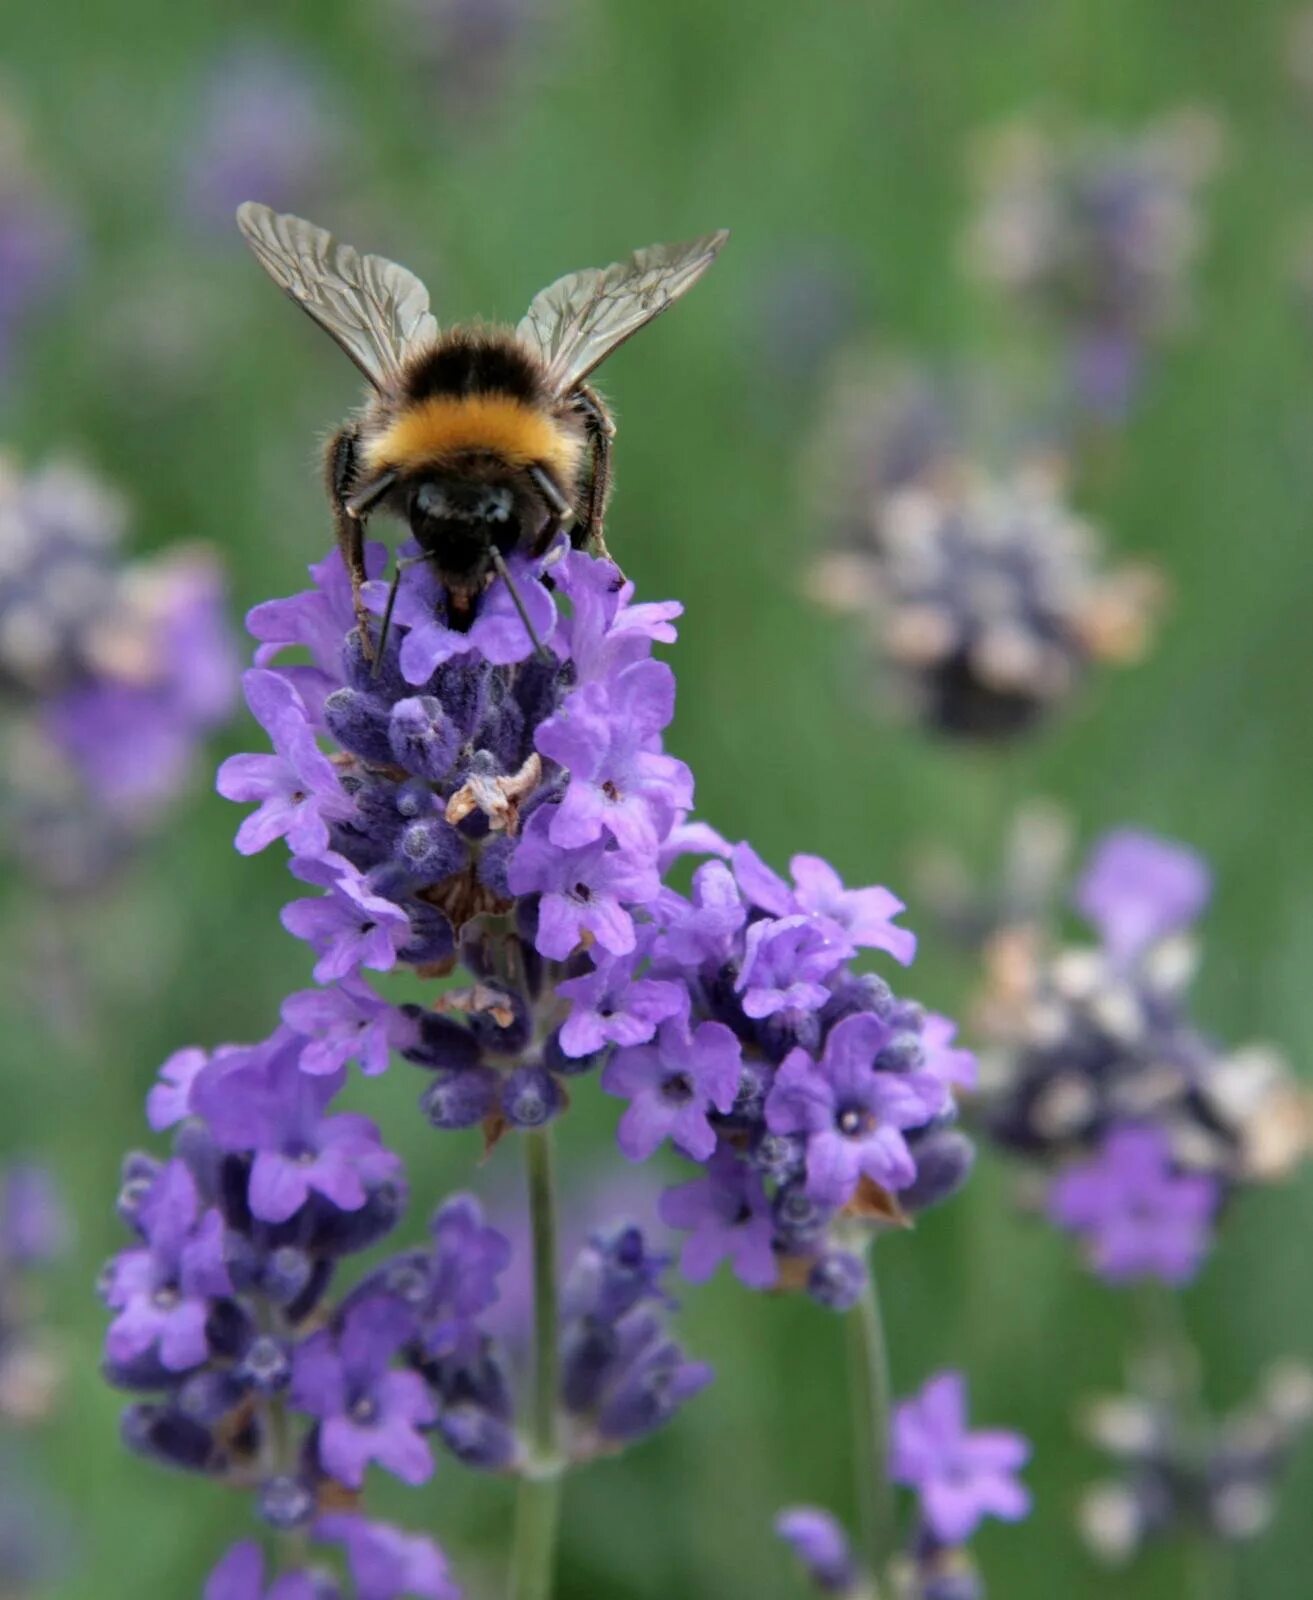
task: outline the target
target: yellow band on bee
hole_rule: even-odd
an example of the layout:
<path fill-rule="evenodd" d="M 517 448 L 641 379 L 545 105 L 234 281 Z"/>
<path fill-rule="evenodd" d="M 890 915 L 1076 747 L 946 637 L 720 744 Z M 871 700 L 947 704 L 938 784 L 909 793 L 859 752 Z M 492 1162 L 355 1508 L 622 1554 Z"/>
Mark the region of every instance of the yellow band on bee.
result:
<path fill-rule="evenodd" d="M 498 456 L 514 469 L 537 463 L 548 467 L 562 484 L 573 483 L 582 447 L 580 440 L 543 411 L 510 396 L 485 394 L 463 397 L 436 396 L 408 406 L 384 432 L 367 443 L 366 458 L 371 472 L 390 466 L 405 472 L 443 464 L 461 453 L 483 451 Z"/>

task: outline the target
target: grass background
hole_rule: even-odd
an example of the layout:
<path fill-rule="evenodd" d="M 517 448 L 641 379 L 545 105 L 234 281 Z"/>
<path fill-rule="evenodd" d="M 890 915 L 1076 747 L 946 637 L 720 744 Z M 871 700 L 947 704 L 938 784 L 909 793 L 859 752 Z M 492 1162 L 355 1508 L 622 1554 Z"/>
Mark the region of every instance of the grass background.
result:
<path fill-rule="evenodd" d="M 330 81 L 345 152 L 312 214 L 428 272 L 440 312 L 515 315 L 542 281 L 650 240 L 729 225 L 733 244 L 699 293 L 606 369 L 622 427 L 611 541 L 643 595 L 685 601 L 675 750 L 695 766 L 701 812 L 778 863 L 799 847 L 827 853 L 850 880 L 905 884 L 915 844 L 939 836 L 986 860 L 1009 793 L 1047 792 L 1074 808 L 1083 838 L 1124 820 L 1176 833 L 1209 853 L 1220 877 L 1198 997 L 1204 1019 L 1227 1038 L 1272 1037 L 1306 1063 L 1313 1024 L 1313 855 L 1310 851 L 1309 654 L 1313 351 L 1290 286 L 1290 246 L 1313 203 L 1313 124 L 1284 67 L 1291 8 L 1274 0 L 834 0 L 827 6 L 670 0 L 657 7 L 568 0 L 492 118 L 454 120 L 417 75 L 395 14 L 365 2 L 183 8 L 160 0 L 19 8 L 5 20 L 4 72 L 37 129 L 41 157 L 87 228 L 82 274 L 30 340 L 3 412 L 3 439 L 31 457 L 74 445 L 133 496 L 139 548 L 206 538 L 230 559 L 235 609 L 292 589 L 328 540 L 312 445 L 357 397 L 352 369 L 264 283 L 231 231 L 208 236 L 187 223 L 177 175 L 205 74 L 224 51 L 252 35 L 303 53 Z M 760 310 L 781 261 L 839 261 L 855 286 L 850 335 L 936 356 L 1007 356 L 1022 332 L 961 278 L 954 255 L 968 200 L 965 146 L 976 128 L 1037 105 L 1132 125 L 1184 101 L 1209 105 L 1229 124 L 1231 161 L 1213 188 L 1196 326 L 1159 363 L 1118 459 L 1085 500 L 1122 550 L 1155 557 L 1171 572 L 1177 602 L 1149 664 L 1099 681 L 1071 719 L 1010 757 L 1007 770 L 867 717 L 849 639 L 798 599 L 811 542 L 796 465 L 818 401 L 815 378 L 782 367 Z M 89 1290 L 98 1263 L 119 1241 L 110 1206 L 121 1151 L 142 1138 L 141 1099 L 159 1061 L 182 1042 L 261 1037 L 309 964 L 276 920 L 290 887 L 279 854 L 244 862 L 229 847 L 236 816 L 199 779 L 195 798 L 114 894 L 48 906 L 14 874 L 6 882 L 2 1148 L 43 1153 L 66 1180 L 80 1241 L 50 1289 L 71 1372 L 62 1413 L 39 1442 L 40 1470 L 69 1505 L 74 1531 L 60 1600 L 188 1595 L 248 1514 L 239 1498 L 126 1458 L 115 1441 L 117 1403 L 95 1374 L 102 1315 Z M 721 1281 L 686 1295 L 686 1340 L 719 1368 L 719 1382 L 672 1430 L 625 1461 L 591 1468 L 569 1488 L 560 1597 L 798 1596 L 802 1584 L 766 1533 L 776 1506 L 806 1498 L 851 1515 L 839 1323 L 808 1304 L 754 1298 Z M 979 1418 L 1020 1427 L 1036 1440 L 1034 1520 L 978 1540 L 991 1593 L 1014 1600 L 1187 1594 L 1179 1551 L 1111 1580 L 1089 1565 L 1069 1528 L 1073 1494 L 1096 1466 L 1067 1425 L 1077 1392 L 1119 1381 L 1129 1310 L 1080 1275 L 1063 1244 L 1012 1215 L 1005 1171 L 990 1159 L 961 1200 L 881 1252 L 899 1390 L 947 1362 L 969 1369 Z M 1243 1398 L 1265 1358 L 1311 1352 L 1313 1185 L 1246 1199 L 1187 1306 L 1219 1404 Z M 426 1492 L 384 1497 L 399 1516 L 437 1530 L 479 1593 L 497 1594 L 509 1493 L 448 1463 Z M 473 1146 L 430 1134 L 412 1109 L 420 1078 L 403 1065 L 362 1096 L 409 1158 L 417 1211 L 471 1175 Z M 1290 1600 L 1308 1595 L 1313 1452 L 1304 1452 L 1273 1534 L 1241 1557 L 1234 1595 Z M 562 1141 L 580 1192 L 614 1178 L 613 1107 L 587 1089 Z M 132 354 L 142 295 L 180 316 L 186 360 L 147 364 Z M 937 1006 L 957 1007 L 972 974 L 928 937 L 911 987 Z M 64 975 L 85 995 L 79 1036 L 51 1037 L 40 996 Z M 477 1182 L 510 1186 L 509 1149 Z M 217 755 L 252 742 L 240 720 Z"/>

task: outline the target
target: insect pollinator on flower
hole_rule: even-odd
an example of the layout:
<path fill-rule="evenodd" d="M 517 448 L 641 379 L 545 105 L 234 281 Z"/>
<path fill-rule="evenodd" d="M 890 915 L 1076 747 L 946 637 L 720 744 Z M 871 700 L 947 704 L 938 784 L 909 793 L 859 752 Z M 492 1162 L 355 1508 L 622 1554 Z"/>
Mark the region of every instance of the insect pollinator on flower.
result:
<path fill-rule="evenodd" d="M 405 268 L 380 257 L 361 254 L 302 219 L 249 202 L 238 210 L 239 227 L 266 271 L 350 356 L 375 389 L 362 411 L 338 430 L 327 447 L 328 488 L 366 645 L 370 635 L 362 599 L 364 521 L 374 508 L 386 509 L 408 520 L 422 560 L 431 561 L 448 593 L 449 626 L 467 625 L 475 598 L 512 550 L 541 555 L 559 529 L 571 524 L 575 546 L 603 550 L 603 520 L 610 484 L 610 449 L 615 427 L 604 402 L 585 380 L 614 349 L 667 308 L 700 278 L 728 237 L 723 230 L 680 245 L 658 245 L 637 252 L 620 264 L 568 274 L 539 293 L 516 328 L 458 327 L 440 331 L 423 284 Z"/>

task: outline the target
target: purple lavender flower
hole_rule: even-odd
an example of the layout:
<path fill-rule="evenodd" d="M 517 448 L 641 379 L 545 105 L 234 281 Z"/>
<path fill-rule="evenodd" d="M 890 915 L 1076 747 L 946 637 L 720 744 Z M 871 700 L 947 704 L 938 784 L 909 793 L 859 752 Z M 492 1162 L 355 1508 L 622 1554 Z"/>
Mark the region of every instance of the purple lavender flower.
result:
<path fill-rule="evenodd" d="M 406 628 L 399 655 L 400 669 L 408 684 L 425 685 L 441 666 L 459 656 L 475 654 L 492 665 L 505 666 L 522 662 L 534 652 L 534 645 L 507 584 L 498 577 L 483 597 L 476 618 L 467 630 L 450 628 L 435 616 L 437 588 L 427 571 L 417 584 L 400 590 L 394 615 L 398 625 Z M 516 554 L 506 563 L 537 638 L 550 637 L 556 623 L 556 606 L 551 592 L 543 585 L 537 565 Z"/>
<path fill-rule="evenodd" d="M 245 674 L 243 681 L 248 706 L 274 745 L 275 755 L 238 755 L 228 758 L 219 769 L 216 787 L 223 797 L 240 802 L 259 801 L 259 808 L 240 825 L 235 843 L 243 855 L 258 852 L 280 837 L 285 837 L 294 855 L 315 858 L 328 852 L 330 822 L 350 818 L 354 808 L 339 781 L 335 768 L 319 748 L 304 705 L 294 686 L 274 671 L 254 669 Z"/>
<path fill-rule="evenodd" d="M 456 1195 L 444 1203 L 431 1220 L 432 1250 L 425 1264 L 423 1297 L 416 1302 L 423 1346 L 430 1356 L 438 1357 L 459 1349 L 468 1349 L 479 1337 L 479 1319 L 496 1304 L 500 1296 L 500 1279 L 510 1263 L 511 1247 L 503 1233 L 485 1223 L 482 1207 L 471 1195 Z"/>
<path fill-rule="evenodd" d="M 658 880 L 654 862 L 597 843 L 568 851 L 550 842 L 551 817 L 544 807 L 533 814 L 513 858 L 507 880 L 513 894 L 540 893 L 537 949 L 554 961 L 567 959 L 586 936 L 612 956 L 627 956 L 636 946 L 636 933 L 627 902 L 651 900 L 657 894 Z"/>
<path fill-rule="evenodd" d="M 154 1350 L 168 1372 L 181 1372 L 200 1365 L 209 1355 L 206 1327 L 210 1297 L 230 1292 L 231 1287 L 224 1259 L 223 1222 L 218 1210 L 204 1209 L 192 1174 L 182 1161 L 169 1162 L 155 1179 L 138 1212 L 144 1246 L 121 1253 L 110 1265 L 104 1287 L 105 1302 L 117 1313 L 105 1338 L 108 1359 L 125 1364 Z"/>
<path fill-rule="evenodd" d="M 1097 929 L 1112 960 L 1119 965 L 1134 963 L 1159 940 L 1192 924 L 1205 909 L 1211 894 L 1211 875 L 1201 856 L 1183 846 L 1131 828 L 1106 834 L 1091 853 L 1074 895 L 1076 909 Z"/>
<path fill-rule="evenodd" d="M 318 954 L 313 976 L 324 984 L 354 975 L 360 967 L 387 972 L 396 965 L 399 953 L 411 942 L 413 936 L 409 915 L 391 900 L 372 891 L 365 876 L 345 859 L 331 852 L 321 858 L 297 857 L 291 869 L 302 880 L 328 889 L 324 897 L 295 900 L 284 908 L 281 921 L 288 931 L 310 943 Z"/>
<path fill-rule="evenodd" d="M 223 1150 L 256 1152 L 250 1176 L 249 1203 L 256 1217 L 269 1222 L 283 1222 L 296 1214 L 315 1193 L 343 1212 L 360 1210 L 376 1187 L 397 1177 L 400 1160 L 382 1145 L 376 1125 L 357 1113 L 324 1114 L 341 1084 L 341 1074 L 315 1075 L 302 1070 L 303 1039 L 284 1027 L 263 1045 L 216 1060 L 192 1083 L 191 1102 Z"/>
<path fill-rule="evenodd" d="M 943 1372 L 930 1379 L 917 1396 L 896 1406 L 893 1422 L 890 1473 L 894 1481 L 916 1490 L 926 1527 L 936 1540 L 950 1547 L 964 1544 L 987 1515 L 1010 1521 L 1022 1520 L 1030 1511 L 1030 1495 L 1015 1476 L 1031 1454 L 1029 1444 L 1018 1434 L 999 1430 L 967 1432 L 966 1383 L 961 1373 Z"/>
<path fill-rule="evenodd" d="M 208 1577 L 201 1600 L 340 1600 L 340 1591 L 326 1576 L 300 1571 L 282 1573 L 266 1588 L 265 1559 L 261 1548 L 253 1542 L 244 1541 L 232 1547 Z"/>
<path fill-rule="evenodd" d="M 198 1075 L 209 1064 L 210 1058 L 205 1051 L 195 1047 L 187 1047 L 172 1054 L 161 1066 L 156 1084 L 147 1096 L 147 1120 L 153 1130 L 159 1132 L 183 1120 L 190 1113 L 193 1088 Z"/>
<path fill-rule="evenodd" d="M 953 1044 L 958 1026 L 950 1019 L 937 1013 L 927 1013 L 920 1038 L 925 1069 L 949 1085 L 968 1090 L 976 1087 L 978 1078 L 978 1063 L 974 1053 Z"/>
<path fill-rule="evenodd" d="M 666 664 L 649 660 L 634 663 L 610 681 L 585 684 L 536 733 L 537 748 L 568 771 L 571 779 L 548 827 L 552 843 L 569 849 L 587 846 L 608 833 L 620 849 L 653 853 L 677 815 L 692 804 L 692 777 L 686 765 L 659 751 L 659 735 L 674 717 L 675 676 Z"/>
<path fill-rule="evenodd" d="M 296 1352 L 290 1393 L 292 1404 L 320 1419 L 319 1456 L 326 1471 L 349 1488 L 362 1488 L 366 1467 L 374 1461 L 412 1487 L 427 1481 L 434 1469 L 432 1453 L 420 1430 L 437 1421 L 437 1409 L 419 1373 L 393 1370 L 391 1360 L 414 1331 L 410 1312 L 392 1299 L 370 1299 L 348 1310 L 340 1335 L 326 1330 L 311 1336 Z"/>
<path fill-rule="evenodd" d="M 1178 1286 L 1194 1277 L 1209 1247 L 1220 1192 L 1213 1178 L 1176 1171 L 1168 1140 L 1160 1129 L 1150 1126 L 1114 1128 L 1095 1157 L 1059 1173 L 1049 1192 L 1049 1216 L 1055 1224 L 1080 1236 L 1086 1243 L 1094 1270 L 1113 1284 L 1153 1278 Z"/>
<path fill-rule="evenodd" d="M 841 1596 L 852 1593 L 857 1589 L 858 1575 L 847 1537 L 841 1525 L 830 1513 L 814 1507 L 793 1507 L 780 1512 L 775 1521 L 775 1532 L 790 1548 L 810 1579 L 822 1592 Z"/>
<path fill-rule="evenodd" d="M 678 967 L 690 967 L 715 960 L 723 963 L 729 960 L 736 937 L 747 921 L 747 912 L 735 877 L 728 866 L 713 860 L 702 864 L 694 871 L 690 902 L 668 891 L 660 906 L 660 953 Z"/>
<path fill-rule="evenodd" d="M 425 1536 L 407 1534 L 396 1528 L 343 1513 L 321 1517 L 314 1526 L 316 1539 L 344 1546 L 358 1600 L 399 1600 L 403 1597 L 414 1597 L 418 1600 L 459 1600 L 460 1591 L 450 1579 L 448 1563 L 439 1547 Z"/>
<path fill-rule="evenodd" d="M 661 1024 L 655 1044 L 633 1046 L 618 1052 L 605 1067 L 601 1082 L 605 1092 L 629 1099 L 630 1105 L 621 1120 L 618 1137 L 622 1152 L 635 1162 L 647 1159 L 668 1138 L 694 1160 L 706 1160 L 715 1148 L 716 1136 L 708 1120 L 709 1110 L 730 1111 L 739 1088 L 741 1049 L 731 1030 L 719 1023 L 705 1021 L 692 1031 L 686 1022 L 679 1020 Z"/>
<path fill-rule="evenodd" d="M 831 995 L 825 982 L 853 951 L 847 941 L 836 941 L 824 922 L 805 914 L 755 921 L 747 928 L 744 957 L 737 982 L 745 1014 L 755 1021 L 784 1012 L 811 1012 L 823 1007 Z"/>
<path fill-rule="evenodd" d="M 330 987 L 304 990 L 287 997 L 282 1006 L 282 1021 L 307 1041 L 300 1056 L 300 1069 L 314 1075 L 335 1074 L 354 1058 L 366 1076 L 378 1076 L 388 1069 L 391 1051 L 404 1049 L 415 1043 L 416 1026 L 403 1012 L 383 1001 L 363 979 L 349 975 Z"/>
<path fill-rule="evenodd" d="M 229 229 L 238 204 L 255 197 L 279 209 L 308 205 L 333 174 L 339 153 L 332 96 L 309 61 L 273 44 L 259 41 L 240 46 L 217 60 L 199 96 L 197 122 L 184 151 L 182 179 L 184 205 L 204 227 Z"/>
<path fill-rule="evenodd" d="M 870 1013 L 847 1018 L 832 1029 L 819 1062 L 801 1048 L 790 1053 L 779 1067 L 766 1106 L 767 1123 L 773 1133 L 807 1135 L 807 1192 L 814 1198 L 830 1205 L 844 1205 L 852 1196 L 862 1175 L 891 1190 L 908 1187 L 915 1178 L 915 1163 L 902 1132 L 925 1125 L 947 1108 L 947 1093 L 943 1081 L 932 1072 L 895 1073 L 878 1070 L 874 1062 L 893 1036 L 885 1023 Z"/>
<path fill-rule="evenodd" d="M 610 1044 L 626 1048 L 652 1040 L 660 1024 L 680 1015 L 687 1005 L 686 990 L 675 982 L 633 977 L 636 952 L 628 957 L 605 957 L 585 976 L 564 980 L 557 985 L 557 993 L 571 1002 L 571 1011 L 560 1032 L 561 1049 L 571 1058 L 588 1056 Z"/>
<path fill-rule="evenodd" d="M 792 889 L 767 866 L 750 846 L 741 844 L 732 851 L 735 877 L 750 902 L 777 917 L 806 913 L 836 925 L 852 946 L 885 950 L 904 966 L 910 964 L 916 952 L 916 935 L 894 925 L 894 919 L 906 908 L 889 890 L 877 886 L 849 891 L 833 868 L 820 857 L 798 854 L 789 861 L 795 884 Z"/>
<path fill-rule="evenodd" d="M 690 1233 L 683 1246 L 680 1263 L 684 1275 L 694 1283 L 708 1280 L 722 1261 L 729 1260 L 737 1277 L 749 1287 L 764 1289 L 773 1286 L 779 1273 L 774 1250 L 775 1225 L 773 1211 L 758 1174 L 735 1159 L 732 1153 L 724 1149 L 712 1157 L 703 1176 L 664 1192 L 658 1209 L 663 1222 Z"/>

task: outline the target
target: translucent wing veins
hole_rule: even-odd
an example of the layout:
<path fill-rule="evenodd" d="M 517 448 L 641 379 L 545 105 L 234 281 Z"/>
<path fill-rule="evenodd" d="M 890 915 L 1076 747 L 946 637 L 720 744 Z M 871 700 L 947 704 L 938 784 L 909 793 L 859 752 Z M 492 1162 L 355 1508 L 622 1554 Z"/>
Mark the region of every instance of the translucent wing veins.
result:
<path fill-rule="evenodd" d="M 544 362 L 553 393 L 563 396 L 585 379 L 610 353 L 692 287 L 712 263 L 729 234 L 723 229 L 682 244 L 657 245 L 638 251 L 624 261 L 599 269 L 589 269 L 565 276 L 537 294 L 517 329 L 517 334 Z"/>
<path fill-rule="evenodd" d="M 267 206 L 248 201 L 237 210 L 238 225 L 250 248 L 270 276 L 317 323 L 328 332 L 376 388 L 387 388 L 399 380 L 408 354 L 438 339 L 439 326 L 429 309 L 429 294 L 421 281 L 407 269 L 383 257 L 365 254 L 335 240 L 328 232 L 296 216 L 276 213 Z"/>

